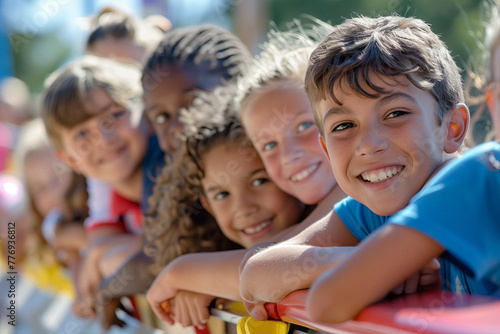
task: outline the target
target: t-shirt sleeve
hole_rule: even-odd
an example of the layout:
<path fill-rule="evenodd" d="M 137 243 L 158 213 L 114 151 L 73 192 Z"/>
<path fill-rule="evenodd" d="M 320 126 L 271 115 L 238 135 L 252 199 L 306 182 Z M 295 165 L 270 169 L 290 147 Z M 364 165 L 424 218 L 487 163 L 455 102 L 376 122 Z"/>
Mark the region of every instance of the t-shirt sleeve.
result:
<path fill-rule="evenodd" d="M 424 188 L 411 200 L 409 206 L 389 219 L 389 223 L 407 226 L 419 231 L 432 238 L 443 246 L 448 251 L 444 256 L 449 257 L 480 279 L 486 277 L 500 285 L 500 149 L 500 145 L 496 143 L 487 143 L 470 150 L 461 158 L 455 159 L 446 166 L 428 182 Z"/>
<path fill-rule="evenodd" d="M 85 230 L 90 231 L 94 230 L 97 228 L 105 226 L 116 226 L 123 229 L 123 224 L 120 220 L 120 217 L 114 214 L 112 210 L 112 204 L 113 190 L 111 186 L 104 182 L 90 178 L 88 178 L 87 182 L 88 200 L 89 216 L 85 219 L 84 224 Z"/>
<path fill-rule="evenodd" d="M 348 230 L 360 241 L 386 222 L 387 218 L 386 216 L 381 216 L 377 215 L 364 205 L 350 197 L 347 197 L 335 204 L 334 209 Z"/>

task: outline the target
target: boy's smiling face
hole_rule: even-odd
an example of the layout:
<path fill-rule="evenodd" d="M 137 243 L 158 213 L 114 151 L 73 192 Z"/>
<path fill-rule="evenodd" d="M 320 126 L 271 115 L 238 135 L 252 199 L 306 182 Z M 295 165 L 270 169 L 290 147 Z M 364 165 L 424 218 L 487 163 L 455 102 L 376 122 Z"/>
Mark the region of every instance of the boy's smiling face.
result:
<path fill-rule="evenodd" d="M 342 106 L 330 99 L 320 101 L 318 108 L 325 130 L 324 137 L 320 138 L 323 147 L 330 158 L 330 162 L 338 183 L 347 194 L 367 206 L 378 215 L 391 215 L 406 206 L 411 198 L 419 191 L 431 175 L 445 161 L 445 147 L 449 121 L 448 117 L 439 125 L 437 114 L 438 105 L 431 94 L 418 88 L 409 82 L 405 76 L 399 76 L 394 78 L 382 76 L 371 81 L 388 91 L 376 99 L 356 95 L 350 88 L 336 85 L 334 92 Z"/>
<path fill-rule="evenodd" d="M 65 149 L 58 152 L 63 161 L 76 171 L 88 177 L 92 177 L 109 183 L 113 185 L 127 180 L 139 172 L 147 147 L 147 135 L 141 127 L 132 123 L 130 111 L 114 102 L 105 91 L 99 88 L 95 88 L 88 93 L 87 108 L 95 115 L 71 129 L 61 128 L 61 137 Z"/>

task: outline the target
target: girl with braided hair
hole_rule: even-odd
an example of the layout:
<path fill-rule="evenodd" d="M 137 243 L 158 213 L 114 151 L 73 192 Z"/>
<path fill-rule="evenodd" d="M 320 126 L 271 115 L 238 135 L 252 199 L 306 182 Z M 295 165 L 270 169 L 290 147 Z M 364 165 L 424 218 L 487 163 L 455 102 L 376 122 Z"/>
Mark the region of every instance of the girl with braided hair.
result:
<path fill-rule="evenodd" d="M 217 86 L 234 83 L 236 79 L 245 73 L 252 58 L 250 53 L 240 40 L 233 34 L 226 30 L 213 25 L 201 25 L 191 27 L 174 29 L 166 32 L 163 39 L 144 67 L 142 80 L 144 95 L 146 116 L 150 121 L 158 137 L 161 147 L 165 152 L 172 153 L 179 144 L 181 124 L 178 119 L 179 115 L 179 109 L 188 107 L 195 96 L 195 92 L 200 90 L 211 91 Z"/>

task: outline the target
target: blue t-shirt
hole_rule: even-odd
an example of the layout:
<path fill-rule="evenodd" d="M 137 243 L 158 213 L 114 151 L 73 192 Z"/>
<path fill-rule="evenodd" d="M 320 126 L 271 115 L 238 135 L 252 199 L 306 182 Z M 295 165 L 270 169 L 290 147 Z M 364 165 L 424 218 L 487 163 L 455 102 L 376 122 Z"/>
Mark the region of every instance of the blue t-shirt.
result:
<path fill-rule="evenodd" d="M 364 205 L 350 197 L 347 197 L 335 204 L 334 209 L 346 227 L 353 235 L 357 239 L 361 241 L 371 233 L 385 223 L 389 217 L 377 215 Z"/>
<path fill-rule="evenodd" d="M 149 138 L 147 151 L 143 161 L 143 191 L 140 204 L 142 212 L 146 213 L 149 207 L 148 202 L 149 197 L 152 195 L 155 182 L 156 178 L 159 174 L 165 165 L 166 161 L 164 153 L 161 149 L 156 135 Z"/>
<path fill-rule="evenodd" d="M 388 222 L 410 227 L 427 235 L 447 249 L 442 258 L 450 261 L 450 270 L 456 269 L 457 275 L 460 285 L 450 282 L 451 286 L 471 293 L 500 296 L 500 144 L 492 142 L 480 145 L 466 152 L 463 157 L 452 161 L 427 183 L 417 195 L 413 197 L 408 206 L 393 216 Z"/>
<path fill-rule="evenodd" d="M 410 226 L 432 237 L 446 248 L 447 252 L 442 256 L 440 272 L 443 280 L 442 289 L 450 291 L 487 295 L 499 295 L 500 280 L 500 209 L 495 207 L 500 202 L 500 172 L 490 166 L 489 157 L 491 151 L 500 161 L 500 145 L 496 143 L 488 143 L 468 151 L 463 158 L 456 159 L 443 168 L 410 202 L 409 206 L 393 216 L 378 216 L 364 205 L 349 197 L 337 203 L 334 208 L 348 230 L 360 241 L 387 222 Z"/>

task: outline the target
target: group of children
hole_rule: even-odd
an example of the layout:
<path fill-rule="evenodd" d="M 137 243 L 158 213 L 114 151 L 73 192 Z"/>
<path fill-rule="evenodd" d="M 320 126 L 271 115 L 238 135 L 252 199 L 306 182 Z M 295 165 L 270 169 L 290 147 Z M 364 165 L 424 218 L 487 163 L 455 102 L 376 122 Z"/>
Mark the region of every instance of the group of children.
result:
<path fill-rule="evenodd" d="M 87 211 L 74 211 L 73 221 L 86 218 L 82 240 L 75 255 L 82 258 L 74 272 L 79 296 L 74 308 L 79 316 L 98 317 L 105 328 L 121 322 L 114 315 L 122 297 L 144 292 L 154 313 L 166 323 L 203 328 L 209 317 L 209 306 L 224 304 L 224 299 L 243 302 L 250 315 L 259 320 L 267 319 L 264 303 L 279 301 L 294 290 L 310 288 L 306 307 L 313 320 L 336 323 L 355 317 L 364 307 L 392 293 L 412 293 L 436 287 L 461 293 L 500 296 L 499 210 L 496 202 L 500 188 L 500 145 L 491 141 L 462 153 L 470 122 L 460 72 L 446 47 L 425 21 L 396 15 L 373 18 L 358 16 L 336 26 L 314 21 L 309 28 L 298 24 L 283 32 L 271 32 L 260 53 L 253 58 L 236 36 L 215 26 L 173 28 L 163 33 L 160 43 L 138 65 L 88 54 L 62 67 L 47 79 L 41 115 L 56 156 L 85 180 L 89 198 Z M 485 90 L 497 134 L 500 138 L 497 43 L 492 43 L 489 84 Z M 103 56 L 94 39 L 104 38 L 101 31 L 88 45 L 90 52 Z M 49 240 L 55 229 L 45 227 Z"/>

